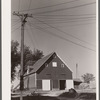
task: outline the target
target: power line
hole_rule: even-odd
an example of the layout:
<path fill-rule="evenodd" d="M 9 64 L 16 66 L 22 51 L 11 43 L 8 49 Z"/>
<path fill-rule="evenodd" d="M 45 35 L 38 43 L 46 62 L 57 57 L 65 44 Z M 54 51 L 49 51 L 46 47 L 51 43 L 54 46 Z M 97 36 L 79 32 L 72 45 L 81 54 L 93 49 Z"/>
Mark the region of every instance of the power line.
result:
<path fill-rule="evenodd" d="M 71 43 L 79 46 L 85 48 L 94 52 L 96 52 L 96 51 L 92 49 L 82 45 L 74 42 L 68 39 L 66 39 L 66 38 L 53 33 L 47 30 L 45 30 L 45 29 L 35 25 L 32 27 L 36 27 L 35 28 L 43 31 L 47 33 L 48 34 L 52 35 L 61 39 L 67 41 Z"/>
<path fill-rule="evenodd" d="M 53 26 L 46 23 L 45 22 L 38 19 L 33 16 L 33 18 L 42 23 L 56 30 L 65 34 L 65 35 L 69 35 L 69 36 L 81 41 L 82 42 L 87 43 L 91 45 L 92 45 L 92 44 L 78 38 L 72 35 L 61 30 Z"/>
<path fill-rule="evenodd" d="M 94 22 L 90 23 L 85 23 L 73 24 L 74 25 L 70 24 L 72 25 L 66 25 L 68 26 L 62 25 L 56 27 L 71 27 L 69 26 L 73 27 L 71 26 L 76 26 L 76 27 L 80 25 L 86 25 L 93 24 L 97 24 Z M 50 28 L 52 27 L 50 27 L 46 26 L 48 27 L 41 27 L 43 28 L 47 28 L 45 29 Z M 32 22 L 31 24 L 33 24 Z M 36 23 L 35 22 L 35 24 L 36 24 Z"/>
<path fill-rule="evenodd" d="M 33 42 L 34 48 L 35 46 L 35 45 L 31 36 L 30 37 L 30 32 L 26 29 L 27 33 L 29 33 L 28 35 L 31 40 L 32 44 Z"/>
<path fill-rule="evenodd" d="M 65 22 L 66 26 L 64 25 L 58 25 L 55 27 L 61 27 L 59 28 L 63 27 L 67 27 L 65 28 L 70 27 L 74 26 L 72 27 L 76 26 L 75 27 L 83 25 L 83 26 L 86 25 L 92 24 L 96 24 L 96 22 L 90 22 L 92 23 L 87 22 L 85 23 L 80 23 L 76 24 L 78 23 L 72 24 L 66 24 Z M 52 28 L 47 26 L 48 27 L 43 26 L 45 27 L 42 28 L 47 28 L 45 29 L 50 28 Z"/>
<path fill-rule="evenodd" d="M 91 21 L 95 21 L 95 19 L 90 19 L 92 20 L 79 20 L 75 21 L 77 20 L 66 21 L 62 21 L 54 22 L 56 21 L 52 22 L 54 21 L 48 22 L 48 24 L 59 24 L 63 23 L 61 24 L 71 23 L 75 23 L 84 22 Z M 42 23 L 34 23 L 37 24 L 44 24 Z"/>
<path fill-rule="evenodd" d="M 13 30 L 10 31 L 13 32 L 20 28 L 20 25 L 19 27 Z"/>
<path fill-rule="evenodd" d="M 34 46 L 36 44 L 37 45 L 37 41 L 35 40 L 35 36 L 32 33 L 34 33 L 32 29 L 31 23 L 28 20 L 29 24 L 27 23 L 28 25 L 30 25 L 31 35 L 33 35 L 34 38 L 34 41 L 33 41 L 33 38 L 32 41 L 34 42 Z M 37 47 L 39 47 L 37 46 Z M 36 47 L 36 46 L 35 46 Z"/>
<path fill-rule="evenodd" d="M 87 6 L 97 3 L 95 2 L 90 2 L 92 3 L 88 3 L 75 6 L 71 7 L 67 8 L 69 7 L 66 8 L 58 9 L 46 11 L 41 12 L 37 13 L 33 13 L 33 15 L 40 14 L 49 13 L 53 12 L 57 12 L 67 10 L 77 8 L 85 6 Z"/>
<path fill-rule="evenodd" d="M 31 4 L 32 0 L 30 0 L 28 8 L 27 12 L 28 11 L 29 11 Z"/>
<path fill-rule="evenodd" d="M 67 27 L 70 26 L 68 27 L 72 26 L 76 26 L 76 27 L 80 25 L 84 25 L 93 24 L 97 24 L 94 22 L 90 22 L 92 23 L 83 23 L 75 24 L 71 24 L 66 26 L 64 25 L 60 25 L 56 27 Z M 46 26 L 48 27 L 42 27 L 45 28 L 52 28 L 50 27 Z M 31 24 L 32 24 L 32 23 L 31 22 Z"/>
<path fill-rule="evenodd" d="M 91 21 L 95 21 L 95 19 L 82 19 L 80 20 L 66 20 L 68 21 L 62 20 L 57 21 L 55 20 L 50 20 L 52 21 L 48 20 L 50 21 L 47 20 L 48 23 L 51 24 L 58 24 L 63 23 L 63 24 L 76 22 L 80 22 Z M 34 22 L 36 23 L 34 24 L 44 24 L 40 22 L 41 23 L 37 22 L 39 23 Z M 32 20 L 32 22 L 33 22 L 33 21 Z M 46 22 L 47 21 L 45 21 L 45 22 Z"/>
<path fill-rule="evenodd" d="M 97 14 L 80 14 L 76 15 L 72 14 L 62 15 L 54 15 L 56 14 L 52 15 L 45 15 L 39 14 L 41 15 L 35 15 L 33 16 L 44 17 L 59 17 L 66 16 L 64 17 L 69 16 L 88 16 L 92 15 L 92 16 Z"/>
<path fill-rule="evenodd" d="M 11 27 L 14 27 L 16 25 L 20 22 L 19 18 L 14 25 L 11 25 Z"/>
<path fill-rule="evenodd" d="M 65 19 L 63 20 L 70 19 L 68 20 L 75 19 L 86 19 L 95 18 L 97 17 L 91 16 L 89 17 L 82 17 L 70 18 L 72 17 L 68 18 L 67 17 L 63 18 L 51 18 L 45 17 L 44 16 L 45 20 L 52 20 L 50 19 L 54 20 L 52 19 L 58 19 L 56 20 L 61 19 Z M 39 18 L 44 18 L 42 17 L 36 17 Z"/>
<path fill-rule="evenodd" d="M 20 0 L 19 1 L 18 8 L 18 13 L 20 9 Z"/>
<path fill-rule="evenodd" d="M 78 1 L 80 0 L 71 0 L 73 1 L 69 1 L 57 4 L 53 5 L 46 6 L 37 8 L 25 10 L 20 10 L 20 12 L 26 11 L 30 11 L 33 10 L 31 11 L 41 9 L 52 7 L 53 7 L 66 4 L 69 3 Z"/>
<path fill-rule="evenodd" d="M 83 20 L 88 20 L 97 19 L 94 17 L 86 17 L 84 18 L 67 18 L 55 19 L 48 19 L 44 18 L 46 19 L 38 18 L 40 19 L 44 20 L 42 21 L 46 21 L 50 22 L 48 21 L 53 22 L 51 21 L 56 22 L 58 22 L 61 21 L 59 22 L 64 21 L 64 22 L 67 21 L 76 20 L 74 21 L 78 20 L 76 21 L 80 20 L 78 21 Z M 39 17 L 35 17 L 37 18 Z"/>

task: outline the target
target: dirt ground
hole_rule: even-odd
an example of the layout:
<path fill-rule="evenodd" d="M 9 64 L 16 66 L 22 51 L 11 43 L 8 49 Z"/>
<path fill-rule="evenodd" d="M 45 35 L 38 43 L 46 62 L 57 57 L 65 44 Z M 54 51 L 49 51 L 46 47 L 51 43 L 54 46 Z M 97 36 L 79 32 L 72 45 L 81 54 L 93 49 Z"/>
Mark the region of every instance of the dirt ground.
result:
<path fill-rule="evenodd" d="M 83 98 L 77 97 L 79 98 L 74 98 L 62 97 L 58 97 L 60 96 L 56 97 L 44 96 L 31 96 L 27 97 L 29 96 L 23 98 L 23 100 L 96 100 L 95 95 L 93 96 L 95 97 L 89 98 L 85 98 L 86 96 Z M 18 97 L 16 98 L 11 98 L 11 100 L 20 100 L 20 98 Z"/>
<path fill-rule="evenodd" d="M 77 93 L 78 95 L 75 97 L 69 96 L 68 94 L 68 90 L 67 92 L 64 90 L 60 91 L 56 91 L 42 92 L 33 93 L 31 96 L 27 95 L 26 97 L 24 94 L 23 100 L 96 100 L 96 94 L 95 90 L 78 90 Z M 14 96 L 10 99 L 13 100 L 20 100 L 19 95 L 15 96 Z"/>

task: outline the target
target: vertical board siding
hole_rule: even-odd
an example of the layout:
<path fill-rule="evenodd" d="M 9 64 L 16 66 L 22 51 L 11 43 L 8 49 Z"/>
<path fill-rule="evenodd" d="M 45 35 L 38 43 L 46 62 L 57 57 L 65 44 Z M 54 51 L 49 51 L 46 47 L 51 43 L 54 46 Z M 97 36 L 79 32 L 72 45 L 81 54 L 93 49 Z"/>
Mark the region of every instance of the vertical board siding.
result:
<path fill-rule="evenodd" d="M 60 60 L 58 56 L 54 58 L 52 57 L 49 59 L 48 60 L 46 63 L 49 65 L 46 67 L 45 64 L 41 67 L 40 68 L 37 72 L 37 79 L 49 79 L 53 80 L 62 79 L 72 79 L 72 73 L 68 67 Z M 53 67 L 52 64 L 52 62 L 57 62 L 57 67 Z M 62 67 L 62 64 L 64 64 L 64 67 Z"/>
<path fill-rule="evenodd" d="M 56 80 L 52 80 L 53 85 L 53 89 L 58 89 L 59 87 L 59 83 L 58 82 L 60 81 Z"/>
<path fill-rule="evenodd" d="M 28 77 L 25 77 L 24 80 L 24 89 L 27 89 L 28 87 Z"/>
<path fill-rule="evenodd" d="M 42 80 L 37 80 L 37 89 L 42 89 Z"/>
<path fill-rule="evenodd" d="M 29 88 L 35 88 L 36 87 L 35 84 L 35 75 L 37 74 L 33 74 L 29 75 Z"/>

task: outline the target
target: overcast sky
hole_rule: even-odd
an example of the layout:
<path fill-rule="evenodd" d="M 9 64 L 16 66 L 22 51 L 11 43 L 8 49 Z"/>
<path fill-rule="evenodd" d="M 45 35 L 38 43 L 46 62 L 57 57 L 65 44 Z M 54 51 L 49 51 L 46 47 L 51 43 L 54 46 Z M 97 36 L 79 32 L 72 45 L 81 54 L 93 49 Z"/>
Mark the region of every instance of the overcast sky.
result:
<path fill-rule="evenodd" d="M 73 76 L 76 77 L 76 63 L 78 63 L 78 77 L 88 72 L 88 73 L 92 73 L 96 76 L 96 5 L 95 0 L 12 0 L 11 12 L 15 11 L 19 11 L 21 13 L 26 13 L 33 14 L 33 18 L 28 18 L 25 27 L 25 44 L 31 48 L 33 50 L 35 49 L 34 48 L 42 50 L 44 52 L 44 56 L 50 53 L 55 51 L 73 71 Z M 11 28 L 11 39 L 13 40 L 17 40 L 20 44 L 21 36 L 21 22 L 18 16 L 16 16 L 12 14 L 11 23 L 12 23 Z"/>

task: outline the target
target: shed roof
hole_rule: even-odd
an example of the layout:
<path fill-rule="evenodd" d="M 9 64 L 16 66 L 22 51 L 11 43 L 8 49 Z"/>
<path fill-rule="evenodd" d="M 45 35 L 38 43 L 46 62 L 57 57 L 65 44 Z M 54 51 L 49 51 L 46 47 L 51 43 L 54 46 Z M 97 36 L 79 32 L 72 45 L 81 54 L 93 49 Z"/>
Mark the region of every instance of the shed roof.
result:
<path fill-rule="evenodd" d="M 74 81 L 78 82 L 82 82 L 79 78 L 75 78 Z"/>

